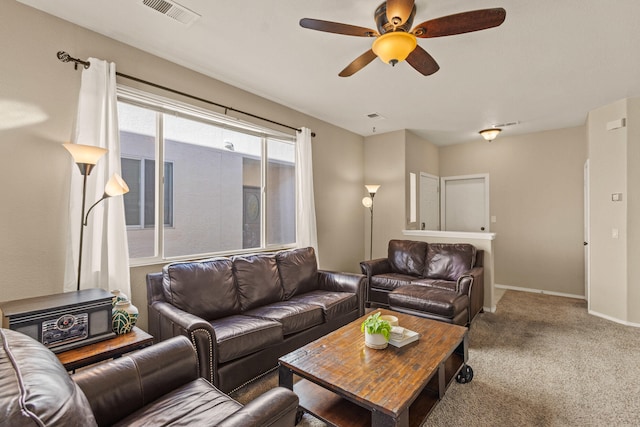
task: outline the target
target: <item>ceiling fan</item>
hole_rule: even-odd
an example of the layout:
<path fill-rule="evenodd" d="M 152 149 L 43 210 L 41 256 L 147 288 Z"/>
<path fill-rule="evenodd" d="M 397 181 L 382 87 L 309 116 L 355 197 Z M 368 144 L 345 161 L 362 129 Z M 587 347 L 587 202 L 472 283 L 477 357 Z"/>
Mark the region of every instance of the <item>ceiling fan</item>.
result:
<path fill-rule="evenodd" d="M 406 60 L 412 67 L 425 76 L 438 72 L 439 66 L 432 56 L 417 44 L 417 38 L 429 38 L 453 35 L 482 30 L 499 26 L 505 21 L 506 11 L 502 8 L 495 8 L 470 11 L 446 16 L 426 21 L 411 29 L 416 11 L 415 0 L 387 0 L 378 6 L 374 14 L 375 21 L 378 31 L 372 29 L 340 23 L 308 18 L 300 19 L 300 25 L 304 28 L 339 34 L 363 37 L 375 37 L 372 48 L 357 58 L 338 74 L 342 77 L 349 77 L 366 66 L 377 57 L 393 66 L 397 63 Z"/>

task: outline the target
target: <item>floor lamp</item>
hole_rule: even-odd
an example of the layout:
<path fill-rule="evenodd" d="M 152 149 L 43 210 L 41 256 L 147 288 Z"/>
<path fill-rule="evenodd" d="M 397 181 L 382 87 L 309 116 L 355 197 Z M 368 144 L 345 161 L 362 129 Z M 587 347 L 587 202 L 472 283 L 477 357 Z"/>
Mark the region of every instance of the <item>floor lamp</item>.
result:
<path fill-rule="evenodd" d="M 80 172 L 83 177 L 82 206 L 80 228 L 80 237 L 78 267 L 77 278 L 77 290 L 80 290 L 81 271 L 83 247 L 83 240 L 84 228 L 87 224 L 89 214 L 94 207 L 106 198 L 126 194 L 129 190 L 127 184 L 119 175 L 114 173 L 105 186 L 105 190 L 103 195 L 98 201 L 93 204 L 85 214 L 86 190 L 87 179 L 99 159 L 109 150 L 99 147 L 79 144 L 65 143 L 63 145 L 71 154 L 75 163 L 78 165 Z"/>
<path fill-rule="evenodd" d="M 370 196 L 362 198 L 362 202 L 365 207 L 369 208 L 370 212 L 370 259 L 372 259 L 372 252 L 373 230 L 373 221 L 374 217 L 373 212 L 373 199 L 376 193 L 380 186 L 381 185 L 365 185 Z"/>

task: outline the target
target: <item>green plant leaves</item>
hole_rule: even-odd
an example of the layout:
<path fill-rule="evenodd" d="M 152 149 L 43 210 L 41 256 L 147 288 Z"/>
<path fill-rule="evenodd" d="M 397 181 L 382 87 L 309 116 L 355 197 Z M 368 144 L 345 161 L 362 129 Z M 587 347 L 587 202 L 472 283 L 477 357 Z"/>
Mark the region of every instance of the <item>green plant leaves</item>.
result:
<path fill-rule="evenodd" d="M 361 325 L 361 331 L 366 332 L 370 334 L 382 334 L 388 342 L 390 337 L 391 327 L 390 323 L 388 321 L 380 319 L 381 312 L 378 312 L 374 314 L 369 316 L 365 319 Z"/>

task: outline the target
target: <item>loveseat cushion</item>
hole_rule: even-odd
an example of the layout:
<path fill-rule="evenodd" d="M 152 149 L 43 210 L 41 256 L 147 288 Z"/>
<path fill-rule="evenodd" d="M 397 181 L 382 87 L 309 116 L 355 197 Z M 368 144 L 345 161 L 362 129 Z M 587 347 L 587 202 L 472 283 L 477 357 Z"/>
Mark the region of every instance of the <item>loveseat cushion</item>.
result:
<path fill-rule="evenodd" d="M 325 321 L 328 322 L 337 318 L 345 315 L 358 309 L 358 300 L 356 295 L 352 293 L 317 290 L 293 297 L 291 301 L 296 302 L 314 305 L 321 307 L 323 312 Z"/>
<path fill-rule="evenodd" d="M 54 353 L 39 342 L 24 334 L 8 329 L 0 329 L 0 399 L 2 403 L 0 410 L 0 426 L 96 426 L 97 424 L 91 411 L 89 403 L 81 390 L 73 381 Z"/>
<path fill-rule="evenodd" d="M 283 338 L 283 332 L 282 325 L 276 321 L 241 315 L 234 315 L 212 321 L 211 324 L 215 332 L 218 351 L 217 359 L 220 364 L 253 353 L 269 346 L 282 342 Z"/>
<path fill-rule="evenodd" d="M 425 279 L 412 280 L 411 285 L 419 285 L 427 287 L 441 289 L 453 292 L 457 292 L 457 283 L 453 281 L 449 281 L 436 279 L 429 279 L 425 278 Z"/>
<path fill-rule="evenodd" d="M 427 256 L 427 248 L 428 244 L 426 242 L 405 240 L 390 240 L 388 246 L 388 259 L 393 272 L 420 277 L 422 276 L 425 269 L 425 263 Z"/>
<path fill-rule="evenodd" d="M 315 252 L 312 247 L 291 250 L 283 251 L 276 254 L 276 258 L 284 293 L 284 300 L 289 299 L 294 295 L 308 292 L 318 288 L 317 280 L 318 270 Z"/>
<path fill-rule="evenodd" d="M 475 263 L 476 249 L 472 244 L 432 243 L 428 245 L 427 254 L 427 268 L 424 276 L 428 278 L 455 281 L 464 273 L 470 270 Z"/>
<path fill-rule="evenodd" d="M 240 409 L 242 405 L 213 387 L 203 378 L 199 378 L 170 392 L 115 424 L 117 426 L 145 425 L 152 426 L 182 425 L 183 426 L 216 425 Z"/>
<path fill-rule="evenodd" d="M 275 256 L 271 254 L 257 254 L 259 255 L 237 256 L 232 258 L 233 266 L 235 274 L 241 309 L 243 312 L 258 307 L 271 303 L 282 300 L 283 294 L 280 277 Z"/>
<path fill-rule="evenodd" d="M 371 277 L 370 284 L 371 288 L 388 290 L 392 290 L 397 288 L 401 286 L 409 285 L 412 281 L 416 280 L 416 277 L 403 274 L 395 273 L 389 273 L 385 274 L 381 274 L 377 275 Z"/>
<path fill-rule="evenodd" d="M 317 305 L 308 304 L 297 301 L 280 301 L 245 312 L 244 315 L 260 318 L 274 320 L 282 324 L 283 332 L 284 336 L 298 332 L 323 323 L 324 319 L 322 308 Z"/>
<path fill-rule="evenodd" d="M 182 310 L 209 321 L 231 315 L 240 313 L 240 304 L 234 281 L 231 260 L 224 258 L 195 262 L 174 263 L 167 265 L 163 268 L 163 291 L 166 299 L 169 303 Z"/>
<path fill-rule="evenodd" d="M 389 306 L 392 310 L 395 308 L 406 308 L 420 312 L 429 313 L 444 317 L 448 319 L 453 319 L 461 313 L 467 313 L 469 300 L 467 296 L 458 294 L 445 290 L 417 285 L 411 285 L 397 289 L 389 294 Z"/>

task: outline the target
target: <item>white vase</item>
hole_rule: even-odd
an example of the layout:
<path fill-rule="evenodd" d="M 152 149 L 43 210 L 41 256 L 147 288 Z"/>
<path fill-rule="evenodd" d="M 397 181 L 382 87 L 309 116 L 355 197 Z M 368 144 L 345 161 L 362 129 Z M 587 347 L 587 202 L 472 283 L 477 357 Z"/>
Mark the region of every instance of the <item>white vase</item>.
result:
<path fill-rule="evenodd" d="M 112 302 L 112 307 L 116 307 L 115 306 L 118 301 L 127 301 L 129 300 L 127 295 L 123 293 L 119 290 L 112 290 L 111 293 L 113 295 Z"/>
<path fill-rule="evenodd" d="M 383 349 L 388 346 L 388 342 L 383 334 L 370 334 L 365 331 L 365 346 L 375 349 Z"/>
<path fill-rule="evenodd" d="M 118 301 L 112 311 L 112 328 L 115 333 L 120 335 L 130 332 L 136 324 L 138 316 L 138 309 L 130 301 L 126 300 L 127 301 Z"/>

